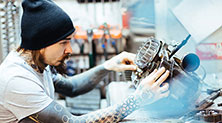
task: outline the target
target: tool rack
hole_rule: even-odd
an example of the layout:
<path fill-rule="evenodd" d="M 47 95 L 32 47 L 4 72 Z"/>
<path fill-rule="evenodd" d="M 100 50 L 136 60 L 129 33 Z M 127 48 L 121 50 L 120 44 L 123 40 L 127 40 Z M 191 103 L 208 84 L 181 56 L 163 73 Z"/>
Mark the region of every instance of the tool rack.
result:
<path fill-rule="evenodd" d="M 17 29 L 18 31 L 19 13 L 19 9 L 17 6 L 18 2 L 15 0 L 0 0 L 0 49 L 1 51 L 0 55 L 2 58 L 6 57 L 6 56 L 11 50 L 12 49 L 16 47 L 17 42 L 18 38 L 18 34 Z"/>

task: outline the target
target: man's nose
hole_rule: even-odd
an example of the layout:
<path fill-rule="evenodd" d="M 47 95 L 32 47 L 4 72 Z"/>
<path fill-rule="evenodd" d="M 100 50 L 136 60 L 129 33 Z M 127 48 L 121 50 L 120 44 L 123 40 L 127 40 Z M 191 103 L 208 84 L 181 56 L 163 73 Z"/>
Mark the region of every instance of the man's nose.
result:
<path fill-rule="evenodd" d="M 65 54 L 72 54 L 72 50 L 71 43 L 69 42 L 65 50 Z"/>

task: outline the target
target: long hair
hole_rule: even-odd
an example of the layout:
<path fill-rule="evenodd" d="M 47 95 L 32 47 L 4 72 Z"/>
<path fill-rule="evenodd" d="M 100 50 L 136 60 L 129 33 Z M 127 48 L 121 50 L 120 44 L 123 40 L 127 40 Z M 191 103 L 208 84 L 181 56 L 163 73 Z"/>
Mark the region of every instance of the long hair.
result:
<path fill-rule="evenodd" d="M 44 63 L 44 57 L 40 52 L 40 50 L 27 50 L 23 48 L 19 47 L 18 47 L 16 51 L 19 52 L 23 53 L 30 52 L 32 57 L 31 59 L 32 59 L 34 63 L 35 64 L 30 66 L 32 67 L 39 70 L 42 74 L 45 68 L 46 68 L 47 64 Z M 60 65 L 56 66 L 51 66 L 50 64 L 50 68 L 53 74 L 59 73 L 60 74 L 64 76 L 67 74 L 66 71 L 66 64 L 64 62 L 67 57 L 68 59 L 68 56 L 66 56 L 63 61 L 62 61 Z"/>

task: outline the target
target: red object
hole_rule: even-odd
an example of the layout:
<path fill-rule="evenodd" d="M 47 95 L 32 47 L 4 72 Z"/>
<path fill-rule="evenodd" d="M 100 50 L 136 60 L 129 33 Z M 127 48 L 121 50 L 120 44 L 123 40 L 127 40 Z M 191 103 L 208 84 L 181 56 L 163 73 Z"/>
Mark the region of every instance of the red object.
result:
<path fill-rule="evenodd" d="M 203 60 L 218 60 L 220 59 L 221 61 L 222 57 L 222 42 L 218 43 L 203 43 L 199 44 L 196 48 L 196 52 L 200 59 Z"/>
<path fill-rule="evenodd" d="M 129 29 L 129 21 L 131 17 L 131 12 L 129 11 L 127 11 L 123 13 L 122 16 L 122 22 L 123 28 Z"/>

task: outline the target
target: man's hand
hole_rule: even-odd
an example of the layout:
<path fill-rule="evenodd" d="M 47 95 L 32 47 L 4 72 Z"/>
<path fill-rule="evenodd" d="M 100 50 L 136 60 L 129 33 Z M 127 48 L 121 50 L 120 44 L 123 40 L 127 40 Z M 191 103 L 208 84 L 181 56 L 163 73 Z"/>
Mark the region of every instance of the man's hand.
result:
<path fill-rule="evenodd" d="M 143 79 L 136 90 L 134 94 L 136 98 L 137 102 L 139 102 L 138 106 L 139 105 L 143 106 L 144 105 L 150 104 L 164 97 L 166 97 L 169 95 L 169 91 L 168 90 L 169 86 L 168 82 L 163 84 L 162 83 L 167 79 L 168 75 L 169 77 L 169 73 L 168 69 L 165 73 L 165 68 L 163 67 L 158 70 L 157 72 L 156 68 L 150 75 Z M 161 84 L 163 85 L 160 87 Z"/>
<path fill-rule="evenodd" d="M 136 70 L 137 66 L 134 64 L 134 60 L 136 56 L 135 54 L 126 52 L 123 52 L 118 55 L 105 62 L 104 65 L 105 69 L 110 70 L 112 70 L 118 72 L 128 70 Z"/>

